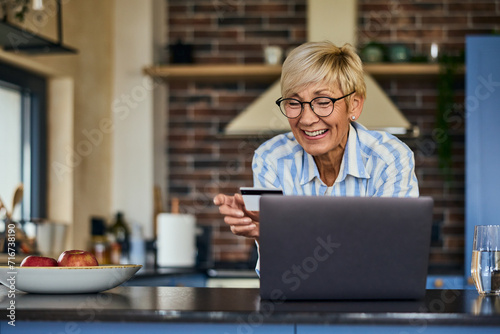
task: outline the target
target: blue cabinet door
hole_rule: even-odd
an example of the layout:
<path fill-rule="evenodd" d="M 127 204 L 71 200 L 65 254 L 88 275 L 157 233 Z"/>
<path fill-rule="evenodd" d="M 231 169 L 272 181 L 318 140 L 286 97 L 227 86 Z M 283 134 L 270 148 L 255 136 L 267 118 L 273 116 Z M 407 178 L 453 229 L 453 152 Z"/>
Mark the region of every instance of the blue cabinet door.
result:
<path fill-rule="evenodd" d="M 466 334 L 475 333 L 494 334 L 499 334 L 499 328 L 482 326 L 474 327 L 464 326 L 460 327 L 454 326 L 429 326 L 425 319 L 416 319 L 411 321 L 408 325 L 379 325 L 375 326 L 365 325 L 297 325 L 297 329 L 296 334 L 352 334 L 417 334 L 421 333 L 430 334 Z"/>
<path fill-rule="evenodd" d="M 20 320 L 16 321 L 15 327 L 8 325 L 6 321 L 0 321 L 0 333 L 46 334 L 55 333 L 79 333 L 106 334 L 110 333 L 131 334 L 141 333 L 156 334 L 163 334 L 167 333 L 174 334 L 233 334 L 247 333 L 260 334 L 295 334 L 295 326 L 292 324 L 264 324 L 259 321 L 242 316 L 241 322 L 237 324 L 197 323 L 142 323 L 86 322 L 78 322 L 48 321 L 44 322 L 38 321 L 24 321 Z"/>
<path fill-rule="evenodd" d="M 500 225 L 500 69 L 500 36 L 476 36 L 466 38 L 466 111 L 464 118 L 466 129 L 466 222 L 465 237 L 465 275 L 469 278 L 472 252 L 474 225 Z"/>

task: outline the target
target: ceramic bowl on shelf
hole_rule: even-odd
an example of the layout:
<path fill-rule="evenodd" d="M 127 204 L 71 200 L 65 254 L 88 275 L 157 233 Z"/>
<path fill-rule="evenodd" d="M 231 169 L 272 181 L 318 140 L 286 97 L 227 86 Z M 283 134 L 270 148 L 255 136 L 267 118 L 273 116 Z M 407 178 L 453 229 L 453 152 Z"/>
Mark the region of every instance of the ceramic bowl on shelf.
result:
<path fill-rule="evenodd" d="M 391 62 L 396 63 L 405 62 L 409 62 L 411 58 L 411 52 L 409 48 L 404 45 L 400 44 L 394 44 L 396 45 L 392 45 L 389 49 L 389 58 Z"/>

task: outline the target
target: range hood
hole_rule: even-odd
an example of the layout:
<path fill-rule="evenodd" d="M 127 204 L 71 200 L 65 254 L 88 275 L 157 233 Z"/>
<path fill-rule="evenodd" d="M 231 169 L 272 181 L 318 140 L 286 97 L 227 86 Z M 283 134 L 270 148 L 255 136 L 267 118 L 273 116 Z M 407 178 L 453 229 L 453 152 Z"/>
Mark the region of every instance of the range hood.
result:
<path fill-rule="evenodd" d="M 308 0 L 308 41 L 315 41 L 329 40 L 338 45 L 349 43 L 356 46 L 357 1 L 347 0 Z M 224 135 L 239 136 L 264 136 L 291 131 L 287 120 L 281 113 L 274 102 L 281 96 L 280 83 L 278 80 L 265 92 L 230 122 L 224 130 Z M 363 111 L 358 121 L 369 129 L 374 130 L 383 130 L 398 136 L 418 136 L 418 128 L 410 123 L 371 76 L 365 73 L 365 79 L 367 90 L 367 97 L 365 101 Z"/>

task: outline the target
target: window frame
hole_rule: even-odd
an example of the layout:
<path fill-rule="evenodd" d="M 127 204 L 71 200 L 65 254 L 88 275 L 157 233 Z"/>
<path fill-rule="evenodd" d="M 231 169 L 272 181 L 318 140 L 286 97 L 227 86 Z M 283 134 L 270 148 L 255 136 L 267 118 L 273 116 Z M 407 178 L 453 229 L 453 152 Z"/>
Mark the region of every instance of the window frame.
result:
<path fill-rule="evenodd" d="M 47 218 L 47 81 L 45 77 L 5 63 L 0 62 L 0 85 L 7 87 L 14 87 L 21 92 L 23 97 L 22 101 L 22 144 L 29 142 L 29 153 L 26 155 L 22 152 L 22 170 L 21 172 L 23 184 L 29 176 L 29 184 L 25 184 L 26 190 L 29 191 L 29 217 L 27 217 L 25 207 L 26 203 L 22 203 L 23 207 L 21 211 L 21 220 L 27 220 L 38 218 Z M 29 175 L 26 175 L 27 170 L 26 163 L 29 163 Z M 26 162 L 27 158 L 31 161 Z"/>

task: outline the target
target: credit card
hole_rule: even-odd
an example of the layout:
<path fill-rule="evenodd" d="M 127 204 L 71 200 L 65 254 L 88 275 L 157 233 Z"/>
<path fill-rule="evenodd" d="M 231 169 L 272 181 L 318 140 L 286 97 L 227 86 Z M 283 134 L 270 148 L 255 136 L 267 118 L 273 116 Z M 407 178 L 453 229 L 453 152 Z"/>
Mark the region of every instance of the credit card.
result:
<path fill-rule="evenodd" d="M 248 187 L 241 187 L 240 192 L 242 195 L 245 205 L 246 209 L 250 211 L 259 211 L 260 196 L 275 195 L 284 195 L 281 189 L 262 188 Z"/>

